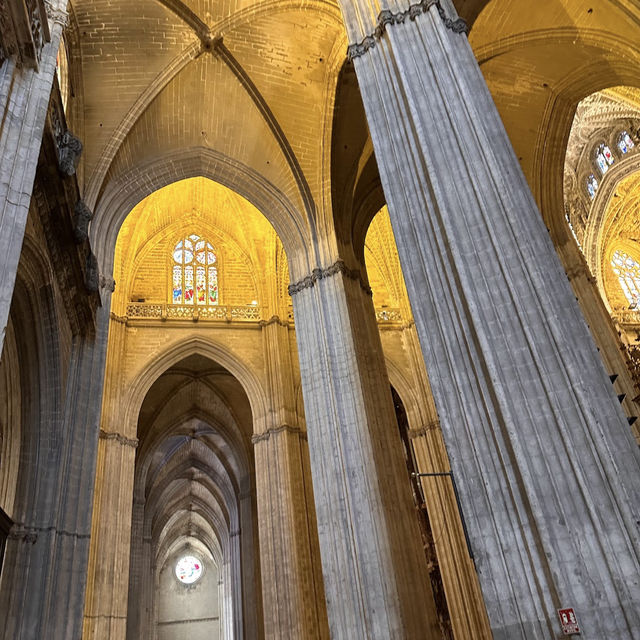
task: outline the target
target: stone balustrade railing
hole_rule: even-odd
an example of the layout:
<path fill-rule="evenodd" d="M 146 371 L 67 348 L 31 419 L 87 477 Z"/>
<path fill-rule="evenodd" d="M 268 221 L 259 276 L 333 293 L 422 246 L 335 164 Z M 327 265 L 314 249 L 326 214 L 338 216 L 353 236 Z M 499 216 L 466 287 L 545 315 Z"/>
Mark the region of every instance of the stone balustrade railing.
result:
<path fill-rule="evenodd" d="M 231 322 L 235 321 L 244 322 L 258 322 L 264 319 L 263 308 L 255 305 L 221 305 L 209 306 L 187 305 L 177 305 L 157 303 L 142 303 L 136 302 L 128 304 L 126 314 L 127 320 L 147 320 L 151 319 L 168 320 L 189 320 L 220 321 Z M 376 309 L 376 318 L 379 323 L 401 323 L 403 319 L 400 310 L 395 308 Z M 287 320 L 293 323 L 293 311 L 291 307 L 287 311 Z"/>
<path fill-rule="evenodd" d="M 621 325 L 640 325 L 640 310 L 634 309 L 625 309 L 621 310 L 614 310 L 612 314 L 613 318 Z"/>
<path fill-rule="evenodd" d="M 250 321 L 256 322 L 261 320 L 263 316 L 261 307 L 253 305 L 223 305 L 209 306 L 133 303 L 129 303 L 127 307 L 127 319 L 131 320 L 140 319 L 160 319 L 164 320 L 173 319 L 216 321 L 224 321 L 228 322 L 237 321 L 243 322 Z"/>

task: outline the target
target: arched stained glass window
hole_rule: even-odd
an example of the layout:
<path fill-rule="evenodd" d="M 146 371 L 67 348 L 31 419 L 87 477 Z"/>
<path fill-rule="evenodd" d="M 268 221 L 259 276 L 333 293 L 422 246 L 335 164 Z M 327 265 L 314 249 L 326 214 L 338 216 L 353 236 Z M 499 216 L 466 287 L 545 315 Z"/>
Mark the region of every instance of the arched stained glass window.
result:
<path fill-rule="evenodd" d="M 627 254 L 618 249 L 613 255 L 611 262 L 613 270 L 619 280 L 622 289 L 631 307 L 637 307 L 640 302 L 640 264 Z"/>
<path fill-rule="evenodd" d="M 176 304 L 199 305 L 218 305 L 218 285 L 217 258 L 214 248 L 209 242 L 197 235 L 192 234 L 178 242 L 173 249 L 172 284 L 172 302 Z"/>
<path fill-rule="evenodd" d="M 596 157 L 596 163 L 602 175 L 604 175 L 610 166 L 614 163 L 615 159 L 613 155 L 609 146 L 604 144 L 600 144 Z"/>
<path fill-rule="evenodd" d="M 587 190 L 589 195 L 591 199 L 594 199 L 598 188 L 598 181 L 592 173 L 587 180 Z"/>
<path fill-rule="evenodd" d="M 621 153 L 624 154 L 628 153 L 635 145 L 632 139 L 627 131 L 623 131 L 620 135 L 618 141 L 618 147 Z"/>

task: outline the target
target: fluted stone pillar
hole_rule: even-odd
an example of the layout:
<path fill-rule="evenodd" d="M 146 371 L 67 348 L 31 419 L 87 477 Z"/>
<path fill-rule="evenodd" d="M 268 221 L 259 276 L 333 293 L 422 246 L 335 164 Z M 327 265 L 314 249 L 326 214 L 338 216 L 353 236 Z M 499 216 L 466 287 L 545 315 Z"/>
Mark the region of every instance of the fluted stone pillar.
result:
<path fill-rule="evenodd" d="M 637 523 L 640 519 L 640 456 L 611 385 L 464 33 L 449 1 L 426 0 L 410 8 L 406 3 L 387 3 L 376 28 L 376 8 L 365 0 L 345 0 L 342 4 L 356 70 L 411 303 L 451 463 L 459 485 L 483 593 L 495 639 L 556 638 L 561 632 L 557 610 L 574 607 L 584 638 L 636 639 L 640 634 L 640 544 Z"/>
<path fill-rule="evenodd" d="M 124 640 L 126 636 L 132 509 L 134 486 L 136 439 L 135 429 L 137 425 L 124 425 L 120 428 L 112 426 L 121 424 L 122 414 L 119 371 L 126 337 L 126 326 L 120 319 L 112 318 L 110 323 L 108 357 L 95 482 L 95 494 L 83 636 L 83 640 Z"/>
<path fill-rule="evenodd" d="M 463 525 L 456 499 L 452 478 L 444 474 L 421 477 L 421 485 L 426 505 L 437 558 L 440 569 L 454 636 L 458 640 L 488 640 L 492 635 L 474 563 L 468 551 Z M 450 472 L 450 465 L 423 360 L 414 324 L 403 329 L 403 345 L 411 366 L 416 406 L 405 406 L 409 425 L 409 436 L 415 457 L 417 468 L 420 473 L 440 474 Z"/>
<path fill-rule="evenodd" d="M 126 634 L 131 526 L 136 440 L 128 438 L 117 431 L 101 430 L 98 454 L 96 493 L 94 506 L 88 588 L 84 623 L 83 640 L 125 640 Z"/>
<path fill-rule="evenodd" d="M 293 301 L 325 591 L 331 637 L 336 639 L 393 638 L 427 639 L 440 637 L 432 594 L 415 514 L 371 297 L 359 275 L 338 261 L 326 269 L 316 269 L 310 276 L 290 286 Z"/>
<path fill-rule="evenodd" d="M 268 369 L 270 409 L 263 432 L 253 435 L 256 470 L 256 482 L 265 638 L 287 640 L 328 638 L 328 628 L 319 556 L 317 532 L 315 526 L 315 509 L 312 502 L 311 481 L 304 463 L 307 445 L 305 432 L 300 426 L 296 410 L 288 325 L 275 316 L 262 327 L 265 358 Z"/>
<path fill-rule="evenodd" d="M 31 474 L 29 494 L 20 511 L 20 521 L 14 525 L 7 545 L 0 592 L 0 610 L 3 614 L 0 636 L 3 640 L 30 640 L 34 638 L 74 640 L 81 636 L 88 561 L 96 459 L 98 442 L 98 423 L 104 375 L 108 319 L 103 308 L 98 310 L 96 335 L 74 338 L 60 428 L 53 418 L 41 425 L 43 436 L 35 467 L 21 470 L 26 474 Z M 60 392 L 59 388 L 50 392 Z"/>
<path fill-rule="evenodd" d="M 57 54 L 63 27 L 66 22 L 66 0 L 52 0 L 48 5 L 50 41 L 44 44 L 40 53 L 38 69 L 21 66 L 13 56 L 0 64 L 0 110 L 2 114 L 2 124 L 0 128 L 0 272 L 3 276 L 0 280 L 0 351 L 3 344 L 35 176 L 51 89 L 55 72 Z"/>

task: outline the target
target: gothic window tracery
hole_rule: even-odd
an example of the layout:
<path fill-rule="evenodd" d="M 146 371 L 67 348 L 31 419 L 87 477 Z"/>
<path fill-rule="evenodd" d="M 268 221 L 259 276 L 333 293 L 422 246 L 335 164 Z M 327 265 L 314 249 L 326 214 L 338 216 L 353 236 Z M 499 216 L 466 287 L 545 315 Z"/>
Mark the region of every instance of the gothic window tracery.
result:
<path fill-rule="evenodd" d="M 173 249 L 172 258 L 172 302 L 176 304 L 199 305 L 218 305 L 218 281 L 217 258 L 214 248 L 207 240 L 195 234 L 191 234 L 178 242 Z"/>
<path fill-rule="evenodd" d="M 601 175 L 605 174 L 610 166 L 616 161 L 613 155 L 609 146 L 605 144 L 601 144 L 598 148 L 596 156 L 596 163 L 600 171 Z"/>
<path fill-rule="evenodd" d="M 598 188 L 598 181 L 592 173 L 587 179 L 587 190 L 589 195 L 592 200 L 594 199 Z"/>
<path fill-rule="evenodd" d="M 631 307 L 636 308 L 640 302 L 640 264 L 625 252 L 618 250 L 612 256 L 611 264 L 614 272 L 618 278 L 621 287 Z"/>
<path fill-rule="evenodd" d="M 617 145 L 619 149 L 622 154 L 627 154 L 635 145 L 631 137 L 627 131 L 622 131 L 619 136 Z"/>

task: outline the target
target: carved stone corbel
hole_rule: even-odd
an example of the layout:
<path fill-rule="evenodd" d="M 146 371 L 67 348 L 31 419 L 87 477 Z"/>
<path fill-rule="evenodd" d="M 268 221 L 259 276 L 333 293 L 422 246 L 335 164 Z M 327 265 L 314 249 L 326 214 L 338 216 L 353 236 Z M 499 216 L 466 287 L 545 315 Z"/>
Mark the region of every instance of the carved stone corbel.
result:
<path fill-rule="evenodd" d="M 113 293 L 115 289 L 116 281 L 111 277 L 103 274 L 99 274 L 99 286 L 100 290 L 105 291 Z"/>
<path fill-rule="evenodd" d="M 63 174 L 70 176 L 74 175 L 83 149 L 82 142 L 67 129 L 60 137 L 56 136 L 58 145 L 58 162 L 60 170 Z"/>
<path fill-rule="evenodd" d="M 91 251 L 87 254 L 85 269 L 85 286 L 89 292 L 94 293 L 98 291 L 99 285 L 99 272 L 97 258 Z"/>
<path fill-rule="evenodd" d="M 75 240 L 78 244 L 85 242 L 88 238 L 88 227 L 93 217 L 93 213 L 83 201 L 79 199 L 74 208 L 74 223 L 73 232 Z"/>

